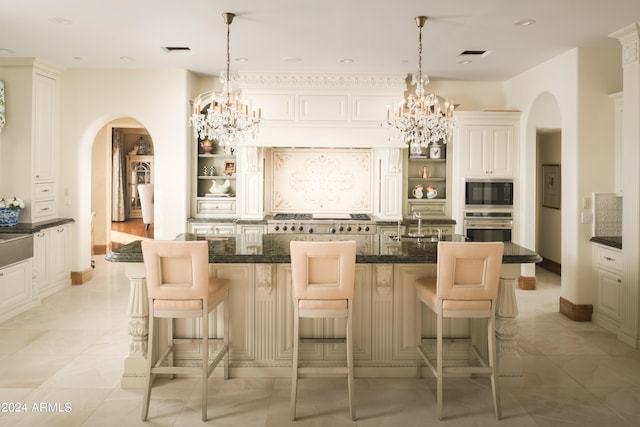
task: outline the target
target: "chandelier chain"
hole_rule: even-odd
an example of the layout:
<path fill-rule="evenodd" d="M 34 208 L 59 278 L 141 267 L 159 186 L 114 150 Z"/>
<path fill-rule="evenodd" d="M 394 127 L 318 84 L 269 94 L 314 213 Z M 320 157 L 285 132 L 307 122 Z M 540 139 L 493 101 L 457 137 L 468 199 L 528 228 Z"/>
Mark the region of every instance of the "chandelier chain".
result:
<path fill-rule="evenodd" d="M 418 73 L 413 75 L 411 84 L 415 86 L 415 92 L 409 95 L 406 99 L 402 99 L 393 110 L 387 105 L 387 119 L 386 124 L 391 130 L 389 139 L 396 139 L 408 145 L 410 149 L 410 155 L 424 157 L 426 148 L 431 144 L 445 144 L 450 141 L 455 123 L 453 116 L 454 106 L 447 100 L 441 105 L 441 98 L 434 94 L 425 95 L 425 87 L 429 82 L 428 76 L 423 76 L 422 69 L 423 44 L 422 31 L 424 24 L 428 18 L 424 16 L 418 16 L 414 19 L 418 27 Z"/>
<path fill-rule="evenodd" d="M 221 146 L 225 153 L 234 153 L 237 144 L 243 141 L 249 135 L 255 138 L 261 121 L 261 107 L 253 108 L 249 102 L 243 102 L 238 94 L 234 94 L 232 84 L 235 80 L 230 71 L 230 26 L 235 15 L 231 13 L 223 13 L 224 21 L 227 25 L 226 54 L 226 71 L 220 74 L 220 81 L 222 85 L 222 92 L 217 94 L 213 91 L 206 92 L 198 96 L 194 102 L 194 110 L 189 120 L 189 124 L 193 129 L 194 138 L 200 142 L 201 149 L 205 153 L 212 152 L 214 142 Z"/>

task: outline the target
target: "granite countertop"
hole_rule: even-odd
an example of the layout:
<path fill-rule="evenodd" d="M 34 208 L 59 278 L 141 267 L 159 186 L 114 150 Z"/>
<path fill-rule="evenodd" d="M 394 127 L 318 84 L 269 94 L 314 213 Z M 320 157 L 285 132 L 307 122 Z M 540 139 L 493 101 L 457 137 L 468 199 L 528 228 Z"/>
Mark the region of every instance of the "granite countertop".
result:
<path fill-rule="evenodd" d="M 437 263 L 437 243 L 423 243 L 419 244 L 413 239 L 404 239 L 398 243 L 385 236 L 373 235 L 340 236 L 330 235 L 298 235 L 294 236 L 274 234 L 263 235 L 261 241 L 255 241 L 255 236 L 251 236 L 251 241 L 245 240 L 243 235 L 234 235 L 215 237 L 208 237 L 191 234 L 182 234 L 175 240 L 207 240 L 209 244 L 209 263 L 290 263 L 289 244 L 291 240 L 319 241 L 356 240 L 357 246 L 356 263 Z M 503 264 L 520 263 L 536 263 L 543 260 L 537 253 L 508 241 L 505 245 Z M 143 262 L 140 241 L 135 241 L 109 252 L 106 257 L 106 261 L 137 263 Z"/>
<path fill-rule="evenodd" d="M 38 222 L 34 223 L 26 222 L 19 222 L 17 225 L 8 227 L 0 227 L 0 231 L 3 233 L 12 234 L 34 234 L 40 232 L 41 230 L 51 228 L 69 223 L 75 222 L 75 220 L 71 218 L 56 218 L 56 219 Z"/>
<path fill-rule="evenodd" d="M 622 249 L 622 236 L 595 236 L 590 238 L 590 242 L 602 244 L 613 248 Z"/>

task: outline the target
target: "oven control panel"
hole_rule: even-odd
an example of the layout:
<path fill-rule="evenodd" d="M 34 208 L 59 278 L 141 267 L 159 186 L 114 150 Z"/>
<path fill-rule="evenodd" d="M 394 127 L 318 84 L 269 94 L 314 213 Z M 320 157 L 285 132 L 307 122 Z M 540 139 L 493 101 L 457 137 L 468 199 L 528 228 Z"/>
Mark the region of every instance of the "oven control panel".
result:
<path fill-rule="evenodd" d="M 375 224 L 371 223 L 348 222 L 342 223 L 336 222 L 336 223 L 324 221 L 292 222 L 282 221 L 273 221 L 268 223 L 267 233 L 285 233 L 292 234 L 296 233 L 311 234 L 376 234 L 377 230 Z"/>

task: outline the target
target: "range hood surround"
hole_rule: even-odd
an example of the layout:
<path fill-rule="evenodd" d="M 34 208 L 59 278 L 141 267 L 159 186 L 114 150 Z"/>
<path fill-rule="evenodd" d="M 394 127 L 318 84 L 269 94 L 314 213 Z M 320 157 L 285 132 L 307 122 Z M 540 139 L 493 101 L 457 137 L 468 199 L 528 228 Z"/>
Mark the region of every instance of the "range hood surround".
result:
<path fill-rule="evenodd" d="M 367 213 L 386 220 L 402 219 L 402 155 L 405 145 L 389 138 L 391 132 L 381 124 L 386 120 L 387 106 L 395 104 L 406 93 L 406 74 L 381 75 L 377 74 L 303 74 L 241 73 L 238 80 L 244 97 L 261 106 L 263 115 L 260 131 L 255 141 L 247 142 L 255 153 L 266 153 L 264 205 L 268 214 L 293 212 L 342 214 L 349 213 Z M 339 193 L 332 192 L 332 186 L 340 187 Z M 323 167 L 331 171 L 329 176 Z"/>
<path fill-rule="evenodd" d="M 239 84 L 244 97 L 251 99 L 254 105 L 260 105 L 263 113 L 261 128 L 254 145 L 265 147 L 293 147 L 374 148 L 382 147 L 405 148 L 401 143 L 389 140 L 390 131 L 381 125 L 386 119 L 386 108 L 404 96 L 407 87 L 405 74 L 291 74 L 269 73 L 244 73 L 239 75 Z"/>

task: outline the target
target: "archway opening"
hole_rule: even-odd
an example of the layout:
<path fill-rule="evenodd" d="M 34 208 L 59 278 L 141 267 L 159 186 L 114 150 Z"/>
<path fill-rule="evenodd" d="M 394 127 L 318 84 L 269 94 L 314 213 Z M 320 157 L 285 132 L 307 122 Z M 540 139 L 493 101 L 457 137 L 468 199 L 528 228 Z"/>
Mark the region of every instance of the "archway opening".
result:
<path fill-rule="evenodd" d="M 118 118 L 107 123 L 96 133 L 92 147 L 91 172 L 91 200 L 92 222 L 91 238 L 92 254 L 103 254 L 116 247 L 137 239 L 154 238 L 153 221 L 153 209 L 149 220 L 149 212 L 143 217 L 143 203 L 147 212 L 150 205 L 141 199 L 138 184 L 153 184 L 154 167 L 153 163 L 154 151 L 153 139 L 143 124 L 132 118 Z"/>

